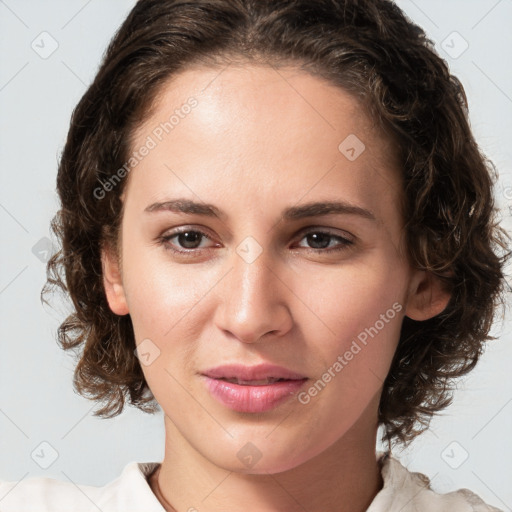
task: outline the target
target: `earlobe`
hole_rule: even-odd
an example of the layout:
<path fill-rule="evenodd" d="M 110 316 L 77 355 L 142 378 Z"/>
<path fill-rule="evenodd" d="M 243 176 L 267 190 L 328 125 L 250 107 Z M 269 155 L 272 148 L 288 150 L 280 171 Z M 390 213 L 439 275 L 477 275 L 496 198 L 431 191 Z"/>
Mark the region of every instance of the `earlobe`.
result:
<path fill-rule="evenodd" d="M 411 285 L 409 293 L 405 315 L 413 320 L 422 321 L 432 318 L 442 312 L 448 304 L 450 299 L 450 294 L 445 288 L 441 280 L 429 272 L 425 271 L 417 271 L 411 280 Z"/>
<path fill-rule="evenodd" d="M 129 313 L 129 311 L 126 299 L 120 270 L 118 260 L 112 250 L 104 248 L 101 254 L 103 277 L 103 282 L 106 295 L 109 306 L 113 313 L 121 316 Z"/>

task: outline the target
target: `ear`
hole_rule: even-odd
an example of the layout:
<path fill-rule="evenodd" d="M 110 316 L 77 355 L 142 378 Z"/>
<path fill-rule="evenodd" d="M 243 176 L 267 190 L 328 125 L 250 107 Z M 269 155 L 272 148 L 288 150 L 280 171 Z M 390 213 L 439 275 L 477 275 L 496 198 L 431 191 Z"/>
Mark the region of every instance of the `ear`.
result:
<path fill-rule="evenodd" d="M 413 320 L 420 321 L 426 320 L 431 318 L 442 312 L 446 307 L 450 299 L 450 294 L 443 286 L 441 280 L 428 271 L 421 271 L 417 270 L 413 275 L 410 286 L 405 315 Z"/>
<path fill-rule="evenodd" d="M 113 313 L 121 316 L 129 313 L 129 311 L 125 295 L 118 259 L 114 251 L 110 248 L 103 248 L 101 252 L 103 279 L 104 288 L 109 306 Z"/>

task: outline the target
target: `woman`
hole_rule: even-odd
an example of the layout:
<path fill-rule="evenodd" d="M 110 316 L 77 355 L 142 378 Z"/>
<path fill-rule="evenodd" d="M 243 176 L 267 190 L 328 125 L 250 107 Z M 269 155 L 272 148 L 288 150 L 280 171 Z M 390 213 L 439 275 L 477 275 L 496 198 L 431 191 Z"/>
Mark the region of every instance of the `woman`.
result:
<path fill-rule="evenodd" d="M 430 417 L 448 404 L 451 379 L 468 373 L 477 362 L 503 293 L 506 233 L 494 224 L 491 170 L 469 131 L 463 87 L 432 49 L 423 32 L 387 0 L 288 0 L 277 3 L 245 0 L 139 0 L 112 41 L 97 76 L 75 109 L 57 180 L 62 207 L 53 223 L 63 248 L 49 263 L 49 284 L 67 289 L 76 310 L 59 328 L 62 348 L 82 350 L 75 374 L 76 389 L 103 404 L 99 416 L 119 415 L 126 401 L 150 413 L 161 407 L 165 413 L 165 457 L 161 463 L 129 464 L 117 480 L 100 489 L 43 479 L 23 481 L 5 499 L 2 510 L 123 510 L 370 511 L 497 510 L 466 489 L 441 496 L 430 489 L 425 476 L 408 472 L 390 453 L 374 453 L 378 426 L 389 444 L 410 441 L 427 427 Z"/>

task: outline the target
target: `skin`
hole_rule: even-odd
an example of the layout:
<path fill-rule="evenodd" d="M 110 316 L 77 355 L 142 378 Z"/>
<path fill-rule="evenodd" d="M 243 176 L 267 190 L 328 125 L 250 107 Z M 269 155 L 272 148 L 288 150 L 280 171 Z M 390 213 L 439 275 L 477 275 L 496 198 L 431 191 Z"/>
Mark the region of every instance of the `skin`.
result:
<path fill-rule="evenodd" d="M 165 413 L 165 456 L 157 478 L 164 499 L 180 512 L 194 507 L 200 511 L 365 511 L 383 484 L 375 455 L 379 397 L 397 345 L 403 316 L 422 321 L 441 312 L 450 298 L 429 274 L 413 269 L 405 256 L 402 234 L 403 222 L 398 207 L 403 188 L 391 141 L 380 135 L 355 99 L 342 90 L 299 69 L 248 64 L 220 69 L 197 67 L 183 72 L 164 85 L 149 119 L 134 133 L 133 148 L 141 147 L 155 128 L 193 95 L 199 103 L 130 173 L 123 195 L 125 208 L 122 221 L 119 262 L 113 251 L 103 251 L 104 285 L 112 312 L 131 315 L 137 345 L 148 338 L 160 354 L 143 371 L 150 388 Z M 272 410 L 261 414 L 235 412 L 213 399 L 197 373 L 228 362 L 252 365 L 270 361 L 309 377 L 309 387 L 341 356 L 364 329 L 374 325 L 396 303 L 402 308 L 307 405 L 293 397 Z M 283 209 L 317 201 L 343 201 L 371 211 L 375 220 L 351 213 L 283 220 Z M 168 211 L 144 211 L 150 204 L 183 198 L 214 205 L 226 215 L 215 217 Z M 365 144 L 365 150 L 351 162 L 337 147 L 352 133 Z M 262 456 L 252 467 L 245 466 L 236 453 L 250 441 Z M 249 263 L 236 251 L 251 236 L 263 252 Z M 188 243 L 181 237 L 168 238 L 180 227 L 207 234 Z M 321 231 L 333 235 L 317 241 L 305 235 Z M 187 257 L 174 254 L 170 247 L 193 254 Z M 348 246 L 338 236 L 353 241 Z"/>

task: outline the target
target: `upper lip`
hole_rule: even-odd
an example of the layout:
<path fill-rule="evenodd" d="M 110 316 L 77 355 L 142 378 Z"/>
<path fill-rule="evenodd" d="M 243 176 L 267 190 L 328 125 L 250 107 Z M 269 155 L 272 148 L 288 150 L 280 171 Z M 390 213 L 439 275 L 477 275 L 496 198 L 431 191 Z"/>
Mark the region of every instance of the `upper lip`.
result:
<path fill-rule="evenodd" d="M 247 366 L 239 364 L 228 364 L 208 369 L 202 372 L 203 375 L 214 378 L 235 378 L 246 381 L 267 379 L 268 378 L 278 378 L 292 380 L 298 380 L 305 379 L 305 376 L 283 367 L 271 364 L 262 364 L 254 366 Z"/>

